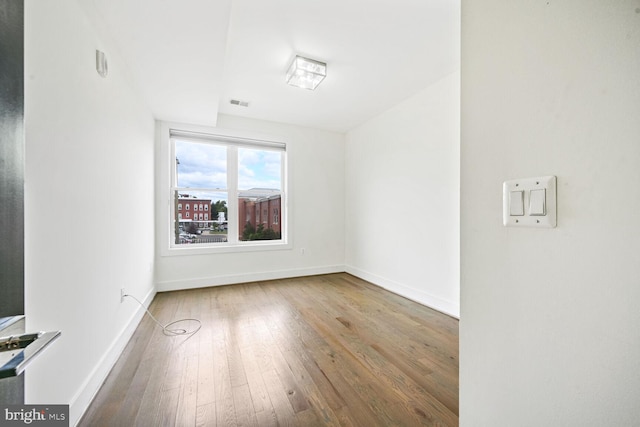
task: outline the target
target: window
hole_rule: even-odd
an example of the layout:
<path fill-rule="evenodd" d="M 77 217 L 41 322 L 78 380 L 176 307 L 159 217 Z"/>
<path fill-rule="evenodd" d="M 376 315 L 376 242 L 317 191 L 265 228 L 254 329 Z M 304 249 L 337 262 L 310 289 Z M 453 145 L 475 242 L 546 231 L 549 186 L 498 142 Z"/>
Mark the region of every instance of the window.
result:
<path fill-rule="evenodd" d="M 169 227 L 171 235 L 171 248 L 183 247 L 191 249 L 198 247 L 250 247 L 287 243 L 287 229 L 282 215 L 286 200 L 285 183 L 286 144 L 250 139 L 246 139 L 171 129 L 170 134 L 172 188 L 171 186 L 172 211 Z M 184 204 L 186 211 L 192 203 L 193 210 L 201 212 L 212 210 L 211 221 L 201 223 L 182 220 L 174 207 Z M 181 230 L 200 235 L 199 243 L 184 244 L 184 239 L 179 239 Z M 278 222 L 273 225 L 268 222 L 268 208 L 273 206 L 279 211 Z M 209 221 L 209 214 L 194 214 L 193 221 Z"/>
<path fill-rule="evenodd" d="M 274 209 L 273 212 L 273 223 L 275 224 L 279 224 L 279 213 L 278 209 Z"/>
<path fill-rule="evenodd" d="M 181 211 L 182 209 L 182 205 L 180 202 L 178 205 L 178 210 Z"/>

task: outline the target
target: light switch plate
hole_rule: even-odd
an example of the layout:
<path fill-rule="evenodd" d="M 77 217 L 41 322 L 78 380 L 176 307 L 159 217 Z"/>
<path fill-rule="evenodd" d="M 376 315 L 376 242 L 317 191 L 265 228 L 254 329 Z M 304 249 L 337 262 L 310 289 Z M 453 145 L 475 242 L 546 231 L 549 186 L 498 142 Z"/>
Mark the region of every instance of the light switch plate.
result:
<path fill-rule="evenodd" d="M 556 227 L 557 220 L 556 215 L 556 176 L 544 176 L 542 177 L 525 178 L 506 181 L 503 184 L 503 225 L 509 227 L 535 227 L 552 228 Z M 516 211 L 511 207 L 512 193 L 522 191 L 524 196 L 524 215 L 512 215 Z M 543 194 L 544 215 L 540 215 L 540 212 L 531 212 L 531 192 L 534 191 L 534 206 L 539 206 L 540 201 L 539 198 Z M 544 192 L 536 191 L 538 190 L 545 190 Z"/>

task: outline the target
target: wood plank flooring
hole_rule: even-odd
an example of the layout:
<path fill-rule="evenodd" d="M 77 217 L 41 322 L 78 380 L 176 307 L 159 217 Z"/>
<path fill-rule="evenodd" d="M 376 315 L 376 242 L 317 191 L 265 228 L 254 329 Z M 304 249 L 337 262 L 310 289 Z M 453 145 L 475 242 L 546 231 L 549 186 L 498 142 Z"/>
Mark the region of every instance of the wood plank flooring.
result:
<path fill-rule="evenodd" d="M 350 275 L 344 273 L 157 294 L 149 310 L 163 323 L 182 318 L 200 318 L 203 328 L 192 337 L 167 337 L 146 315 L 79 424 L 85 426 L 458 426 L 458 321 L 452 318 L 386 291 Z"/>

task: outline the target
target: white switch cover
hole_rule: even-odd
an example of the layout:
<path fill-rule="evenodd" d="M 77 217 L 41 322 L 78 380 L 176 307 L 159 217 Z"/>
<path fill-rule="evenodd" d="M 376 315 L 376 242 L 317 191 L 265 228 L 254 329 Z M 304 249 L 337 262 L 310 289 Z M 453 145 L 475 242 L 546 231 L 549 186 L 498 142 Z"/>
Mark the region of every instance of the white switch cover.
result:
<path fill-rule="evenodd" d="M 506 181 L 503 184 L 503 225 L 509 227 L 535 227 L 552 228 L 556 227 L 556 176 L 545 176 L 541 177 L 526 178 Z M 522 198 L 518 194 L 522 194 Z"/>

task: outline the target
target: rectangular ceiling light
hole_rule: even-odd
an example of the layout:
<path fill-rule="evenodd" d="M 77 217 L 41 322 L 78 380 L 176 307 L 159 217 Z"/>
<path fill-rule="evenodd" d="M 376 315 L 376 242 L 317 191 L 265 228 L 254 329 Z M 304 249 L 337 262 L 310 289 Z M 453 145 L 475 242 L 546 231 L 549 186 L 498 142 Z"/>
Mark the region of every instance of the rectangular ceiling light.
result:
<path fill-rule="evenodd" d="M 300 56 L 296 56 L 288 70 L 286 77 L 286 81 L 290 85 L 310 90 L 314 90 L 326 76 L 326 63 L 306 58 Z"/>

